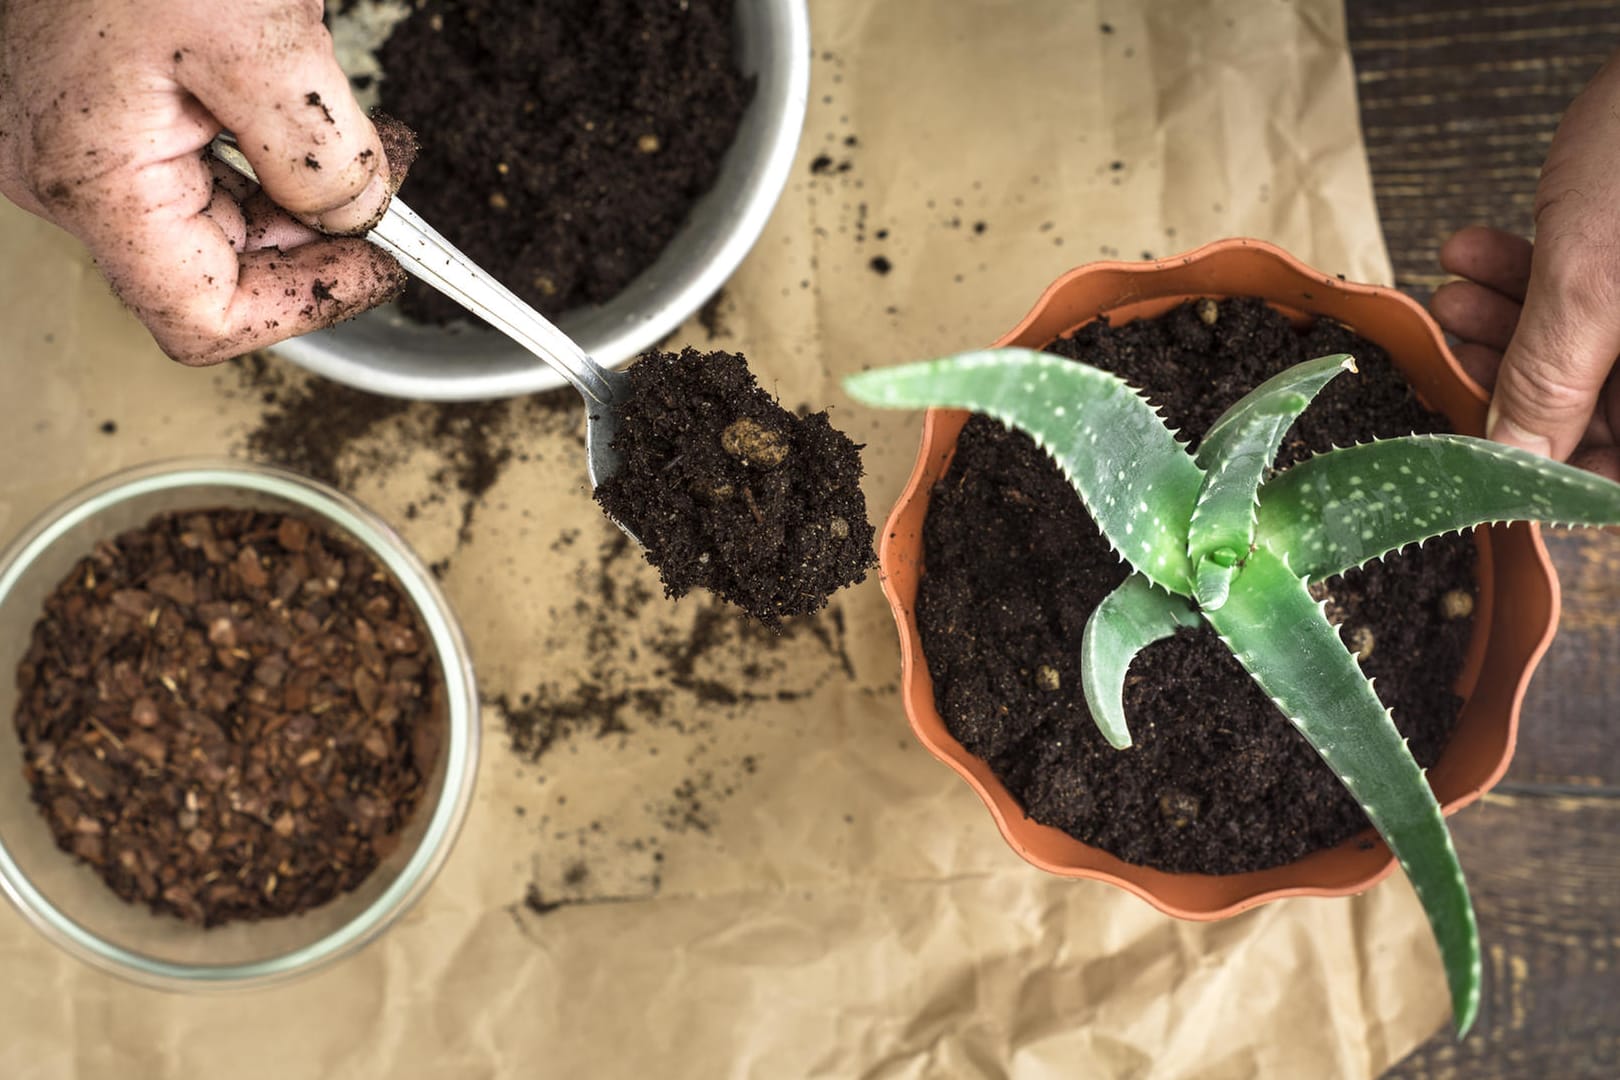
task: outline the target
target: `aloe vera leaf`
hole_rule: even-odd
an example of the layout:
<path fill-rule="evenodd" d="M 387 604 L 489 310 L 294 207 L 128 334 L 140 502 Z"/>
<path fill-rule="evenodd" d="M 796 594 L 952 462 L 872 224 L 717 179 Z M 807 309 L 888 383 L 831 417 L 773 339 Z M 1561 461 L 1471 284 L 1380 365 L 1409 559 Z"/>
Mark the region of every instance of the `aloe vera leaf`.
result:
<path fill-rule="evenodd" d="M 1233 583 L 1226 606 L 1203 615 L 1258 683 L 1309 742 L 1357 800 L 1390 847 L 1416 891 L 1438 944 L 1449 985 L 1459 1038 L 1471 1026 L 1478 1008 L 1481 961 L 1476 921 L 1462 872 L 1438 803 L 1391 718 L 1317 602 L 1310 596 L 1305 580 L 1267 549 L 1256 549 Z"/>
<path fill-rule="evenodd" d="M 1256 494 L 1286 432 L 1324 385 L 1344 370 L 1355 370 L 1354 360 L 1347 354 L 1336 354 L 1299 364 L 1262 383 L 1232 406 L 1209 429 L 1195 459 L 1206 474 L 1189 525 L 1188 554 L 1195 571 L 1195 596 L 1202 607 L 1213 610 L 1224 604 L 1233 574 L 1250 549 L 1256 522 Z"/>
<path fill-rule="evenodd" d="M 1602 526 L 1620 524 L 1620 484 L 1515 448 L 1460 435 L 1419 435 L 1367 443 L 1318 455 L 1274 476 L 1261 487 L 1256 542 L 1283 556 L 1294 571 L 1316 582 L 1411 544 L 1478 524 L 1511 521 L 1537 521 L 1550 524 Z"/>
<path fill-rule="evenodd" d="M 1191 593 L 1193 578 L 1184 539 L 1203 474 L 1149 404 L 1118 377 L 1065 358 L 1024 348 L 973 351 L 937 360 L 875 370 L 848 377 L 843 384 L 850 395 L 869 405 L 898 408 L 947 407 L 971 409 L 1026 432 L 1053 457 L 1114 549 L 1137 571 L 1162 587 L 1185 596 Z"/>
<path fill-rule="evenodd" d="M 1132 660 L 1146 646 L 1173 634 L 1180 627 L 1202 626 L 1204 621 L 1184 597 L 1155 588 L 1145 576 L 1134 573 L 1100 603 L 1088 620 L 1081 640 L 1083 693 L 1093 718 L 1105 739 L 1117 750 L 1130 747 L 1132 740 L 1124 714 L 1122 697 L 1125 679 Z"/>

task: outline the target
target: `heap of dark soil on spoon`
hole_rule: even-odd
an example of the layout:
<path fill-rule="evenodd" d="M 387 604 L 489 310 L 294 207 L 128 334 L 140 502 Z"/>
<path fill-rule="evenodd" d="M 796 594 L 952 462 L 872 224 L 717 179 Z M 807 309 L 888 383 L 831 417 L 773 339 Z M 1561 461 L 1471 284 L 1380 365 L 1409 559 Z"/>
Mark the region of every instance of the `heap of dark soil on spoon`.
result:
<path fill-rule="evenodd" d="M 1369 825 L 1358 805 L 1209 629 L 1183 632 L 1140 653 L 1126 679 L 1125 710 L 1136 745 L 1118 752 L 1100 737 L 1082 695 L 1078 646 L 1086 620 L 1127 573 L 1056 466 L 1028 437 L 977 416 L 963 430 L 951 468 L 933 493 L 924 533 L 926 569 L 916 611 L 941 716 L 962 745 L 986 760 L 1032 817 L 1133 862 L 1178 872 L 1229 873 L 1275 866 L 1343 840 Z M 1180 307 L 1159 320 L 1089 325 L 1048 350 L 1112 371 L 1143 390 L 1183 438 L 1196 437 L 1245 392 L 1286 366 L 1329 353 L 1354 354 L 1361 370 L 1331 382 L 1287 434 L 1276 464 L 1286 466 L 1335 445 L 1447 428 L 1443 417 L 1423 409 L 1380 348 L 1325 320 L 1300 332 L 1260 301 L 1204 301 Z M 1474 547 L 1469 537 L 1450 536 L 1326 582 L 1330 615 L 1351 647 L 1368 652 L 1362 665 L 1423 766 L 1434 764 L 1449 738 L 1460 702 L 1451 690 L 1469 641 Z"/>
<path fill-rule="evenodd" d="M 799 417 L 784 409 L 759 386 L 740 355 L 722 352 L 703 354 L 689 348 L 679 354 L 650 352 L 629 370 L 632 388 L 615 446 L 625 457 L 622 471 L 599 486 L 595 496 L 606 511 L 640 537 L 671 598 L 704 587 L 768 625 L 821 609 L 832 592 L 862 580 L 873 561 L 873 535 L 859 483 L 862 471 L 858 445 L 832 427 L 825 412 Z"/>
<path fill-rule="evenodd" d="M 732 0 L 422 0 L 393 32 L 380 51 L 382 108 L 425 136 L 404 193 L 415 211 L 509 287 L 548 316 L 611 298 L 656 259 L 686 218 L 694 201 L 712 186 L 752 92 L 752 80 L 741 76 L 733 56 Z M 466 317 L 459 306 L 413 280 L 402 302 L 407 315 L 438 324 Z"/>

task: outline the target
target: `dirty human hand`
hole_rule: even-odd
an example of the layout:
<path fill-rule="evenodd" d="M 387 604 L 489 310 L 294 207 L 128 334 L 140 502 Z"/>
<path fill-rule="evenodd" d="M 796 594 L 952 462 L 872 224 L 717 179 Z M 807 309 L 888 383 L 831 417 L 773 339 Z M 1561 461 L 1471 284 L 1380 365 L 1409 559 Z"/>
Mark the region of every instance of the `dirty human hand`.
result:
<path fill-rule="evenodd" d="M 1620 480 L 1620 239 L 1620 57 L 1617 53 L 1573 102 L 1558 127 L 1541 175 L 1535 203 L 1536 242 L 1481 226 L 1465 228 L 1448 239 L 1440 252 L 1442 267 L 1466 280 L 1441 286 L 1430 303 L 1438 322 L 1463 342 L 1455 352 L 1462 365 L 1492 393 L 1487 434 L 1501 442 L 1539 452 Z"/>
<path fill-rule="evenodd" d="M 166 353 L 187 365 L 213 363 L 346 318 L 389 298 L 403 286 L 404 275 L 392 258 L 362 239 L 324 234 L 361 234 L 379 218 L 408 161 L 390 163 L 373 125 L 359 109 L 334 56 L 317 0 L 0 0 L 0 194 L 83 240 L 116 293 L 147 326 Z M 263 191 L 206 158 L 204 149 L 221 129 L 231 130 L 262 181 Z"/>

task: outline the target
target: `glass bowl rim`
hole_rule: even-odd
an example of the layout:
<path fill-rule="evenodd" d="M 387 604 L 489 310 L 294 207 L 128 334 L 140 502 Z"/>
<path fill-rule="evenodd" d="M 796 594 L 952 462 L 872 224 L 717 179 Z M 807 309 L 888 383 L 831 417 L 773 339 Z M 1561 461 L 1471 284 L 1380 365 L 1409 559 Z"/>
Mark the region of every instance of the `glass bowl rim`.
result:
<path fill-rule="evenodd" d="M 82 927 L 35 888 L 0 837 L 0 887 L 30 924 L 67 952 L 96 967 L 144 985 L 170 990 L 235 989 L 266 986 L 311 972 L 354 953 L 378 937 L 417 902 L 447 860 L 471 804 L 480 740 L 478 699 L 470 651 L 452 609 L 432 575 L 403 540 L 379 515 L 334 487 L 280 468 L 246 461 L 201 457 L 164 460 L 129 468 L 99 479 L 61 498 L 34 517 L 0 553 L 0 606 L 38 559 L 77 526 L 110 507 L 140 496 L 195 487 L 234 488 L 282 499 L 347 534 L 383 565 L 417 608 L 433 644 L 446 690 L 447 714 L 445 781 L 419 844 L 395 880 L 354 917 L 317 940 L 268 958 L 229 964 L 194 964 L 163 960 L 114 943 Z"/>

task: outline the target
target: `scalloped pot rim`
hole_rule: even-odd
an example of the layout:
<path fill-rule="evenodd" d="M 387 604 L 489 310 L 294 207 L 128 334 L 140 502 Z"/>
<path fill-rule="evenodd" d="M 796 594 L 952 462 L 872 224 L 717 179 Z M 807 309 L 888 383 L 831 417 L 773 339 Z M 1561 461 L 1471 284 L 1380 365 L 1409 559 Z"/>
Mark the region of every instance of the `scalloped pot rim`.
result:
<path fill-rule="evenodd" d="M 1395 859 L 1371 830 L 1278 868 L 1232 875 L 1173 874 L 1133 865 L 1030 819 L 988 767 L 951 737 L 939 715 L 913 612 L 922 566 L 921 534 L 931 487 L 947 471 L 966 411 L 929 409 L 914 470 L 886 524 L 879 550 L 882 585 L 900 631 L 904 706 L 913 731 L 928 750 L 959 773 L 985 802 L 1006 841 L 1030 863 L 1055 874 L 1107 882 L 1133 893 L 1169 915 L 1198 921 L 1223 918 L 1273 900 L 1297 896 L 1345 896 L 1367 889 L 1393 872 Z M 1259 296 L 1296 320 L 1332 317 L 1385 348 L 1427 405 L 1445 413 L 1459 432 L 1482 433 L 1487 398 L 1453 358 L 1436 324 L 1418 304 L 1392 288 L 1356 283 L 1310 268 L 1268 242 L 1230 238 L 1161 261 L 1088 263 L 1057 278 L 1018 324 L 994 344 L 1038 348 L 1105 313 L 1116 320 L 1159 315 L 1186 298 Z M 1429 778 L 1448 815 L 1473 802 L 1498 781 L 1511 761 L 1524 689 L 1556 630 L 1560 602 L 1557 581 L 1536 526 L 1523 524 L 1476 531 L 1478 592 L 1473 639 L 1456 689 L 1465 699 L 1455 736 Z"/>

